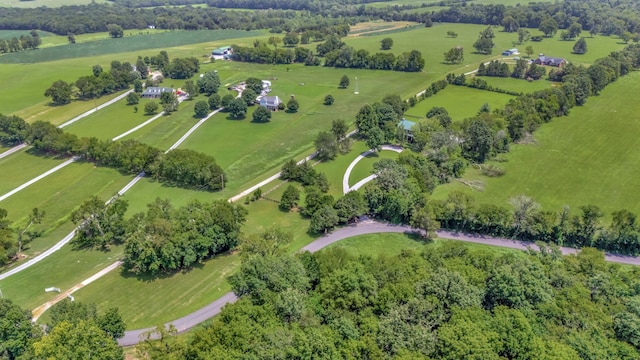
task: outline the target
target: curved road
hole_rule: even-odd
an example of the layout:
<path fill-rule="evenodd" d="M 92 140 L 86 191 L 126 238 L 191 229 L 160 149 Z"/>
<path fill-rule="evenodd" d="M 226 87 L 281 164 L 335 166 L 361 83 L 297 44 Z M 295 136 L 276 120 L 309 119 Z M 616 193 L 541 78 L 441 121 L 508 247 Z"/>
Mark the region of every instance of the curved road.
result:
<path fill-rule="evenodd" d="M 416 230 L 408 226 L 383 223 L 369 220 L 341 228 L 316 240 L 301 249 L 305 251 L 315 252 L 327 246 L 344 239 L 360 235 L 378 233 L 412 233 Z M 235 303 L 238 299 L 234 293 L 229 292 L 210 304 L 186 316 L 166 324 L 164 326 L 174 325 L 179 333 L 186 331 L 220 313 L 225 304 Z M 447 239 L 522 250 L 540 250 L 534 243 L 503 238 L 496 238 L 487 236 L 447 231 L 436 231 L 439 238 Z M 126 331 L 124 337 L 118 340 L 120 346 L 132 346 L 141 342 L 141 335 L 155 329 L 153 328 Z M 640 265 L 640 257 L 622 256 L 606 254 L 605 261 L 633 265 Z M 559 247 L 563 255 L 576 254 L 578 250 L 571 248 Z"/>
<path fill-rule="evenodd" d="M 362 153 L 351 162 L 344 174 L 343 179 L 343 193 L 345 194 L 352 190 L 356 190 L 362 186 L 366 183 L 374 179 L 377 175 L 371 175 L 366 178 L 362 180 L 352 187 L 349 187 L 349 178 L 352 171 L 356 164 L 364 158 L 369 155 L 375 152 L 372 148 Z M 387 150 L 396 152 L 400 153 L 404 150 L 402 147 L 391 145 L 382 145 L 380 150 Z"/>

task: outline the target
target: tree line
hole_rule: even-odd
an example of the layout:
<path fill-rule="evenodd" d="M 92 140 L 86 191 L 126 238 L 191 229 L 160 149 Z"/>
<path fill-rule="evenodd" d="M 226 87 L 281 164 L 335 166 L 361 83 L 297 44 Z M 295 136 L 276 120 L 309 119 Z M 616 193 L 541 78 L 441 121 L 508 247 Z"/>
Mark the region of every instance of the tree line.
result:
<path fill-rule="evenodd" d="M 565 360 L 614 358 L 631 359 L 639 357 L 640 341 L 636 330 L 640 315 L 638 269 L 629 270 L 605 263 L 603 253 L 587 248 L 577 255 L 563 257 L 557 248 L 544 246 L 541 252 L 497 253 L 454 242 L 427 245 L 416 250 L 402 250 L 399 255 L 357 256 L 340 246 L 311 254 L 307 252 L 291 255 L 286 252 L 287 234 L 272 228 L 242 248 L 240 270 L 228 279 L 240 300 L 223 308 L 222 313 L 207 326 L 196 329 L 191 337 L 162 336 L 160 341 L 145 340 L 137 349 L 139 357 L 192 359 L 257 357 L 262 358 L 388 358 L 411 359 L 560 359 Z M 169 335 L 160 326 L 159 335 Z"/>
<path fill-rule="evenodd" d="M 79 137 L 74 134 L 65 132 L 47 121 L 37 121 L 30 125 L 16 116 L 0 116 L 0 139 L 13 144 L 25 142 L 33 146 L 38 153 L 49 155 L 64 156 L 78 156 L 87 161 L 94 162 L 98 165 L 113 168 L 125 174 L 138 174 L 142 172 L 161 182 L 174 186 L 209 191 L 221 190 L 227 180 L 224 172 L 212 156 L 186 149 L 179 149 L 166 153 L 161 150 L 134 140 L 125 140 L 116 142 L 109 140 L 101 140 L 94 137 Z"/>
<path fill-rule="evenodd" d="M 276 41 L 274 37 L 270 38 L 269 42 L 274 45 L 273 51 L 265 42 L 255 41 L 253 48 L 233 45 L 234 53 L 232 58 L 237 61 L 280 64 L 290 64 L 294 62 L 303 63 L 309 66 L 317 66 L 321 64 L 320 56 L 325 58 L 324 66 L 340 68 L 349 68 L 402 71 L 409 72 L 419 72 L 424 68 L 425 62 L 420 51 L 414 50 L 397 56 L 392 53 L 382 53 L 370 54 L 368 50 L 363 49 L 355 50 L 352 46 L 347 46 L 335 35 L 329 35 L 323 43 L 317 45 L 315 54 L 307 48 L 283 49 L 278 49 L 276 44 L 282 41 Z"/>
<path fill-rule="evenodd" d="M 31 311 L 23 309 L 9 299 L 0 298 L 0 316 L 3 320 L 0 324 L 0 349 L 3 359 L 13 360 L 22 359 L 67 359 L 93 357 L 108 360 L 124 359 L 123 349 L 117 344 L 117 339 L 124 335 L 126 326 L 117 308 L 111 308 L 101 313 L 97 312 L 95 305 L 78 302 L 72 302 L 66 299 L 52 306 L 48 311 L 50 319 L 46 327 L 33 323 Z"/>
<path fill-rule="evenodd" d="M 124 244 L 124 266 L 127 271 L 137 274 L 155 275 L 189 269 L 198 263 L 213 256 L 234 249 L 239 241 L 240 229 L 246 218 L 247 211 L 240 206 L 221 200 L 210 202 L 194 200 L 179 208 L 174 207 L 169 200 L 157 198 L 154 202 L 147 204 L 147 210 L 133 215 L 128 219 L 124 219 L 129 203 L 120 196 L 105 202 L 94 196 L 87 200 L 70 215 L 77 228 L 76 234 L 70 243 L 77 248 L 93 248 L 105 250 L 114 245 Z"/>
<path fill-rule="evenodd" d="M 24 50 L 35 50 L 41 45 L 42 41 L 37 31 L 31 29 L 30 36 L 22 35 L 19 37 L 14 37 L 10 39 L 0 39 L 0 53 L 18 52 Z"/>
<path fill-rule="evenodd" d="M 618 35 L 639 33 L 640 7 L 632 0 L 624 0 L 613 3 L 590 0 L 571 0 L 560 3 L 532 3 L 520 6 L 486 5 L 452 1 L 442 3 L 449 8 L 434 12 L 427 10 L 431 4 L 375 7 L 349 1 L 329 2 L 309 0 L 305 1 L 277 2 L 269 12 L 247 12 L 219 9 L 215 1 L 208 8 L 174 7 L 139 8 L 132 12 L 129 7 L 95 4 L 44 9 L 40 8 L 30 9 L 8 8 L 0 14 L 0 29 L 15 30 L 45 30 L 61 35 L 108 31 L 108 25 L 118 25 L 124 29 L 144 29 L 151 25 L 163 29 L 243 29 L 247 30 L 270 29 L 275 32 L 302 32 L 306 30 L 320 30 L 325 26 L 378 19 L 389 21 L 416 21 L 430 26 L 435 22 L 468 23 L 494 25 L 503 25 L 507 31 L 516 31 L 520 28 L 539 28 L 547 35 L 555 34 L 558 29 L 567 29 L 566 33 L 569 39 L 576 31 L 568 31 L 574 23 L 593 34 Z M 269 3 L 248 1 L 244 6 L 259 8 Z M 406 12 L 405 9 L 414 9 L 425 7 L 425 12 Z M 306 8 L 307 13 L 297 13 L 291 8 Z M 237 7 L 242 5 L 233 1 L 226 5 Z M 304 17 L 304 21 L 299 21 L 299 17 Z"/>

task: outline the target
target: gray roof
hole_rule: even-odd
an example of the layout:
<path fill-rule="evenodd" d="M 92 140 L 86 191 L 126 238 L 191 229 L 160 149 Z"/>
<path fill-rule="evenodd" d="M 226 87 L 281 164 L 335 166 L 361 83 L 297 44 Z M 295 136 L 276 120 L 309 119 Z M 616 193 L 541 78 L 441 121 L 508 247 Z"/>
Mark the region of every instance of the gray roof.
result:
<path fill-rule="evenodd" d="M 261 98 L 261 103 L 265 103 L 269 105 L 277 105 L 281 102 L 278 96 L 265 96 Z"/>
<path fill-rule="evenodd" d="M 173 92 L 174 90 L 173 88 L 167 87 L 148 87 L 144 90 L 143 94 L 160 94 L 164 92 Z"/>
<path fill-rule="evenodd" d="M 546 64 L 547 63 L 559 64 L 563 61 L 567 61 L 563 58 L 558 58 L 546 56 L 539 56 L 538 58 L 541 62 Z"/>

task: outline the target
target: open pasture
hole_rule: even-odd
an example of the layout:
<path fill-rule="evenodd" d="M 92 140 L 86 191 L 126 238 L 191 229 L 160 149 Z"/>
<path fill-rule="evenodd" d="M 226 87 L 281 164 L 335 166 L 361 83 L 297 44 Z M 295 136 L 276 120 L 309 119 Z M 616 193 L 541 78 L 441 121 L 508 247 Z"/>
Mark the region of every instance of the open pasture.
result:
<path fill-rule="evenodd" d="M 405 113 L 405 117 L 409 120 L 414 121 L 425 118 L 428 111 L 433 107 L 444 107 L 448 112 L 453 121 L 461 121 L 465 119 L 476 115 L 484 103 L 488 103 L 491 109 L 502 108 L 513 96 L 499 93 L 459 86 L 449 85 L 443 90 L 432 96 L 417 103 L 415 107 L 411 108 Z M 525 80 L 522 81 L 528 84 Z"/>
<path fill-rule="evenodd" d="M 211 41 L 256 36 L 262 32 L 256 31 L 226 30 L 215 30 L 177 31 L 161 32 L 129 36 L 115 39 L 111 38 L 106 39 L 46 48 L 34 51 L 25 51 L 6 54 L 0 57 L 0 63 L 39 63 L 51 61 L 84 57 L 90 57 L 124 52 L 139 51 L 150 49 L 174 47 Z M 130 33 L 136 34 L 138 30 L 131 30 Z"/>
<path fill-rule="evenodd" d="M 378 101 L 386 94 L 398 94 L 405 98 L 414 94 L 426 83 L 433 79 L 433 75 L 424 73 L 416 74 L 386 71 L 339 69 L 320 67 L 307 67 L 298 64 L 274 66 L 229 62 L 218 62 L 204 66 L 202 70 L 217 69 L 222 76 L 237 81 L 253 76 L 263 79 L 272 79 L 272 95 L 278 95 L 285 103 L 293 94 L 300 103 L 300 109 L 297 113 L 275 112 L 270 122 L 265 124 L 251 123 L 251 114 L 256 107 L 250 108 L 247 118 L 240 120 L 225 118 L 224 114 L 216 115 L 206 123 L 184 143 L 184 147 L 211 154 L 229 175 L 229 189 L 240 189 L 240 186 L 258 179 L 257 174 L 262 174 L 268 171 L 275 172 L 286 160 L 313 152 L 313 140 L 319 131 L 326 131 L 330 129 L 332 120 L 342 117 L 349 123 L 353 122 L 356 111 L 366 103 Z M 340 78 L 344 73 L 351 78 L 351 87 L 347 89 L 337 89 Z M 324 96 L 332 94 L 336 100 L 332 106 L 323 105 Z M 359 94 L 354 94 L 355 78 L 358 78 Z M 235 78 L 226 76 L 229 72 L 235 74 Z"/>
<path fill-rule="evenodd" d="M 65 128 L 65 131 L 71 132 L 81 137 L 96 137 L 100 139 L 110 139 L 123 133 L 146 121 L 154 115 L 145 114 L 144 107 L 146 103 L 158 100 L 146 99 L 141 99 L 139 104 L 135 105 L 127 105 L 126 99 L 122 99 L 114 104 L 100 110 Z M 137 106 L 137 112 L 134 110 Z M 160 122 L 159 118 L 156 122 Z M 146 126 L 152 126 L 152 124 Z"/>
<path fill-rule="evenodd" d="M 473 191 L 458 182 L 441 186 L 436 189 L 433 197 L 442 198 L 455 189 L 472 194 L 479 203 L 491 203 L 508 207 L 509 198 L 522 194 L 529 196 L 541 204 L 543 209 L 559 211 L 566 204 L 574 210 L 583 205 L 593 204 L 599 206 L 607 216 L 620 209 L 627 209 L 636 213 L 640 213 L 640 200 L 637 194 L 640 176 L 639 158 L 640 144 L 637 134 L 640 130 L 640 120 L 637 115 L 640 108 L 636 98 L 640 90 L 640 73 L 635 73 L 620 79 L 606 88 L 599 96 L 589 98 L 586 106 L 573 108 L 569 117 L 555 118 L 550 124 L 545 124 L 534 134 L 535 144 L 512 145 L 510 153 L 502 156 L 507 162 L 494 163 L 507 171 L 503 177 L 489 178 L 479 175 L 477 171 L 469 170 L 464 178 L 484 181 L 485 189 L 481 192 Z"/>
<path fill-rule="evenodd" d="M 156 49 L 138 50 L 127 52 L 118 48 L 113 48 L 114 53 L 99 56 L 85 57 L 41 63 L 23 64 L 0 64 L 0 82 L 14 85 L 0 88 L 0 98 L 7 101 L 0 102 L 0 113 L 18 115 L 30 122 L 37 120 L 45 120 L 56 124 L 60 124 L 118 95 L 116 93 L 99 99 L 86 101 L 74 101 L 70 104 L 63 106 L 49 106 L 50 98 L 44 96 L 44 92 L 54 81 L 62 79 L 68 82 L 75 82 L 79 77 L 90 74 L 93 65 L 101 65 L 105 70 L 109 68 L 111 61 L 116 60 L 123 62 L 135 63 L 137 56 L 154 56 L 161 50 L 166 50 L 171 58 L 189 56 L 200 57 L 204 54 L 208 54 L 213 49 L 231 42 L 223 39 L 217 40 L 212 39 L 211 42 L 171 47 L 160 47 Z M 254 38 L 237 38 L 232 42 L 244 45 L 250 45 Z M 185 81 L 176 81 L 175 84 L 168 78 L 163 85 L 168 86 L 174 85 L 181 86 Z"/>
<path fill-rule="evenodd" d="M 31 154 L 32 151 L 24 149 L 20 151 L 4 158 L 0 159 L 0 196 L 17 187 L 25 182 L 62 163 L 66 159 L 47 157 Z M 0 208 L 3 208 L 3 202 L 0 202 Z"/>

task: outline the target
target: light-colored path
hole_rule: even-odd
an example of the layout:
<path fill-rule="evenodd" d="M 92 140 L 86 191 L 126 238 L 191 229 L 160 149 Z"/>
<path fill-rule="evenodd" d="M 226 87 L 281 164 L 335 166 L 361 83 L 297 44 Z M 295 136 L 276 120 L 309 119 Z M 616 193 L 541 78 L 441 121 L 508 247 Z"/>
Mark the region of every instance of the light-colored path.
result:
<path fill-rule="evenodd" d="M 75 236 L 75 229 L 68 234 L 68 235 L 46 251 L 18 266 L 4 273 L 0 274 L 0 281 L 31 266 L 41 261 L 68 243 Z M 144 172 L 141 172 L 118 192 L 118 195 L 123 195 L 144 177 Z M 205 121 L 221 110 L 217 109 L 204 118 L 188 130 L 186 134 L 191 134 Z M 183 136 L 168 150 L 165 153 L 173 149 L 186 140 L 187 136 Z M 108 200 L 107 202 L 112 201 L 115 197 Z"/>
<path fill-rule="evenodd" d="M 351 162 L 344 174 L 342 183 L 343 187 L 343 193 L 345 194 L 352 190 L 356 190 L 368 182 L 374 179 L 376 176 L 375 174 L 368 177 L 362 180 L 352 187 L 349 186 L 349 178 L 352 171 L 359 161 L 363 159 L 367 156 L 375 152 L 372 148 L 362 153 Z M 404 149 L 400 147 L 392 145 L 382 145 L 380 150 L 386 150 L 401 153 Z"/>
<path fill-rule="evenodd" d="M 32 311 L 32 322 L 36 322 L 38 319 L 44 312 L 57 303 L 68 297 L 75 292 L 85 286 L 91 283 L 117 268 L 123 263 L 119 260 L 112 264 L 78 284 L 72 287 L 68 290 L 61 293 L 53 299 L 38 307 Z"/>
<path fill-rule="evenodd" d="M 22 143 L 11 148 L 0 154 L 0 159 L 1 159 L 14 153 L 28 146 L 26 145 L 28 144 Z"/>
<path fill-rule="evenodd" d="M 379 233 L 412 233 L 416 230 L 408 226 L 391 224 L 373 221 L 366 221 L 341 228 L 316 240 L 304 247 L 302 251 L 316 252 L 327 246 L 344 239 L 360 235 Z M 236 302 L 237 298 L 234 293 L 229 292 L 213 302 L 191 314 L 169 323 L 164 326 L 174 325 L 180 333 L 186 331 L 218 314 L 225 305 Z M 522 250 L 534 249 L 539 250 L 538 246 L 533 243 L 511 239 L 499 238 L 441 230 L 437 232 L 439 238 L 461 241 Z M 120 346 L 133 346 L 142 341 L 141 335 L 155 328 L 147 328 L 135 330 L 126 331 L 124 337 L 118 340 Z M 640 265 L 640 258 L 636 257 L 605 254 L 605 261 L 633 265 Z M 571 248 L 559 247 L 563 255 L 577 254 L 578 250 Z"/>
<path fill-rule="evenodd" d="M 74 118 L 58 126 L 58 128 L 63 128 L 72 124 L 96 112 L 101 109 L 113 104 L 118 101 L 125 98 L 129 94 L 135 90 L 131 89 L 120 95 L 82 114 L 77 116 Z"/>
<path fill-rule="evenodd" d="M 2 201 L 16 193 L 22 190 L 40 180 L 52 174 L 78 160 L 78 157 L 74 157 L 70 159 L 43 173 L 40 175 L 28 181 L 8 192 L 1 196 L 0 197 L 0 201 Z"/>

